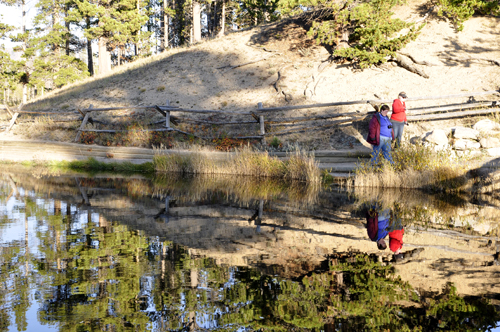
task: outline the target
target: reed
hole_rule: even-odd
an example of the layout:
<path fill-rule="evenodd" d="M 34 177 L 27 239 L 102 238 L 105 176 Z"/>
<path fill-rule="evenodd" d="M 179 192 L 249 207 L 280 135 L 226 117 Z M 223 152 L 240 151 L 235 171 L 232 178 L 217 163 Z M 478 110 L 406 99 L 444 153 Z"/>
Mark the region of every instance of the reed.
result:
<path fill-rule="evenodd" d="M 228 159 L 217 162 L 210 158 L 210 154 L 204 154 L 195 152 L 188 154 L 164 154 L 156 153 L 153 160 L 155 170 L 159 173 L 207 174 L 228 174 L 261 177 L 277 178 L 310 182 L 320 182 L 321 178 L 318 166 L 313 156 L 309 155 L 305 152 L 300 151 L 292 153 L 284 160 L 271 156 L 266 152 L 256 152 L 248 148 L 244 148 L 232 154 Z"/>
<path fill-rule="evenodd" d="M 466 158 L 462 159 L 456 157 L 453 152 L 448 150 L 436 151 L 430 145 L 404 143 L 397 150 L 393 151 L 392 156 L 394 160 L 393 166 L 382 158 L 379 164 L 374 165 L 369 162 L 361 163 L 355 171 L 355 175 L 348 185 L 356 187 L 415 188 L 428 189 L 436 191 L 465 191 L 469 189 L 469 169 Z"/>

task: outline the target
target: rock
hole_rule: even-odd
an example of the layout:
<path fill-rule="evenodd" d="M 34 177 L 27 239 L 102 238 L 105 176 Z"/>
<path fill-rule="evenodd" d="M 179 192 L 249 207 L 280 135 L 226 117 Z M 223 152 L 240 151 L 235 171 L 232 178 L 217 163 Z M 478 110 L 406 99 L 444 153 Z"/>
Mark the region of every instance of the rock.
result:
<path fill-rule="evenodd" d="M 477 157 L 482 157 L 482 152 L 478 150 L 474 150 L 462 151 L 456 150 L 458 151 L 455 151 L 457 157 L 478 158 Z"/>
<path fill-rule="evenodd" d="M 500 139 L 499 139 L 495 137 L 486 137 L 488 138 L 483 138 L 480 140 L 480 144 L 482 148 L 491 148 L 500 147 Z"/>
<path fill-rule="evenodd" d="M 410 138 L 409 141 L 411 144 L 415 145 L 422 142 L 422 137 L 420 136 L 414 136 Z"/>
<path fill-rule="evenodd" d="M 454 141 L 453 147 L 454 149 L 459 150 L 476 150 L 480 148 L 481 146 L 482 145 L 478 142 L 470 140 L 464 139 L 458 139 Z"/>
<path fill-rule="evenodd" d="M 477 122 L 472 128 L 482 133 L 487 134 L 494 132 L 499 132 L 500 130 L 500 124 L 489 119 L 485 119 Z"/>
<path fill-rule="evenodd" d="M 477 140 L 479 133 L 477 130 L 471 128 L 461 127 L 456 127 L 453 132 L 453 137 L 459 139 L 472 139 Z"/>
<path fill-rule="evenodd" d="M 435 144 L 439 146 L 446 146 L 448 143 L 448 139 L 446 134 L 444 130 L 440 129 L 436 129 L 423 135 L 423 141 Z"/>
<path fill-rule="evenodd" d="M 497 147 L 493 148 L 485 149 L 487 154 L 490 156 L 495 157 L 500 157 L 500 147 Z"/>

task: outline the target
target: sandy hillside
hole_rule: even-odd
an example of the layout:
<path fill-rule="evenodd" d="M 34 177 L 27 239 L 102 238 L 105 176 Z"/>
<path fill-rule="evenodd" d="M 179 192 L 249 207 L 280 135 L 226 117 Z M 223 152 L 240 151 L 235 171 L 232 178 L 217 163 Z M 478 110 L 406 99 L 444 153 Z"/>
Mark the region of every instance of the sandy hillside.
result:
<path fill-rule="evenodd" d="M 449 57 L 468 57 L 500 59 L 500 18 L 480 17 L 467 20 L 463 31 L 457 32 L 450 23 L 431 14 L 418 39 L 402 50 L 420 61 L 426 61 L 433 66 L 419 66 L 429 75 L 427 79 L 406 70 L 390 62 L 378 67 L 356 72 L 346 64 L 328 63 L 329 54 L 325 48 L 315 45 L 303 28 L 294 23 L 282 23 L 260 26 L 251 30 L 230 33 L 223 38 L 204 42 L 191 47 L 172 50 L 150 59 L 145 59 L 116 70 L 110 76 L 95 78 L 44 97 L 29 105 L 29 109 L 71 111 L 78 108 L 111 106 L 164 105 L 168 99 L 172 105 L 185 108 L 248 111 L 255 109 L 260 101 L 265 108 L 277 105 L 296 105 L 382 98 L 394 99 L 400 91 L 405 91 L 411 97 L 447 95 L 473 91 L 498 90 L 500 83 L 500 67 L 485 61 L 451 61 Z M 308 147 L 318 149 L 336 149 L 361 144 L 365 129 L 363 124 L 355 123 L 352 127 L 332 128 L 287 136 L 283 139 L 308 143 Z M 426 10 L 422 1 L 415 1 L 404 7 L 395 8 L 396 16 L 408 21 L 415 21 L 421 18 Z M 338 108 L 319 108 L 267 114 L 268 119 L 340 112 Z M 63 140 L 72 139 L 75 134 L 56 131 L 29 133 L 29 138 Z M 453 126 L 454 122 L 416 123 L 405 130 L 412 136 L 435 126 Z M 370 105 L 358 105 L 343 108 L 349 111 L 365 111 L 370 109 Z M 465 101 L 455 99 L 432 101 L 433 105 Z M 152 110 L 145 113 L 148 118 L 162 118 Z M 235 119 L 229 115 L 219 115 L 208 119 Z M 273 84 L 279 77 L 281 90 L 277 92 Z M 17 135 L 26 136 L 26 131 L 18 130 Z M 423 105 L 409 101 L 409 107 Z M 279 131 L 283 127 L 275 126 L 269 130 Z M 243 120 L 253 120 L 249 115 Z"/>

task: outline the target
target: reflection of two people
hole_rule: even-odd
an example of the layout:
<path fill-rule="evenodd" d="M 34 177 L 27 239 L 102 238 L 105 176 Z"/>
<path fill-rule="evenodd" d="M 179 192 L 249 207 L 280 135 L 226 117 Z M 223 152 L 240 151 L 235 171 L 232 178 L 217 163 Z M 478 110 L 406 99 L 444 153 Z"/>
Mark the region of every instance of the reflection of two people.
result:
<path fill-rule="evenodd" d="M 385 239 L 389 235 L 389 248 L 395 255 L 399 256 L 401 253 L 401 249 L 403 245 L 403 241 L 404 229 L 398 209 L 390 209 L 388 208 L 382 209 L 377 203 L 369 209 L 366 216 L 367 220 L 367 229 L 369 238 L 377 243 L 377 247 L 381 250 L 385 250 L 388 247 Z"/>

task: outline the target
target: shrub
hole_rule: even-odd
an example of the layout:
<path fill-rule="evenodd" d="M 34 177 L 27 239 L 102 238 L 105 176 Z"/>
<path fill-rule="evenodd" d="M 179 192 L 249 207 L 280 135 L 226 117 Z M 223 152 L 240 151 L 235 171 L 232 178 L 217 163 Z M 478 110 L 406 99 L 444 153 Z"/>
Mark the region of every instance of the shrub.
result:
<path fill-rule="evenodd" d="M 318 0 L 311 11 L 311 19 L 312 23 L 308 35 L 315 38 L 317 43 L 333 46 L 334 56 L 350 60 L 359 68 L 366 68 L 372 65 L 385 62 L 389 56 L 395 56 L 395 53 L 417 37 L 419 31 L 424 25 L 417 26 L 399 19 L 393 19 L 391 9 L 396 5 L 402 4 L 402 0 L 382 0 L 362 1 L 348 0 L 343 2 L 328 0 Z M 304 0 L 291 0 L 281 3 L 283 13 L 302 14 L 304 8 L 310 8 L 311 2 Z M 399 33 L 404 29 L 410 29 L 405 33 Z"/>
<path fill-rule="evenodd" d="M 281 141 L 280 141 L 278 137 L 273 137 L 273 138 L 269 144 L 269 146 L 270 146 L 276 149 L 282 147 L 283 145 Z"/>
<path fill-rule="evenodd" d="M 454 23 L 458 31 L 463 30 L 463 23 L 470 18 L 476 13 L 486 15 L 500 15 L 500 3 L 497 1 L 473 0 L 437 0 L 438 14 L 440 16 L 446 17 Z"/>

